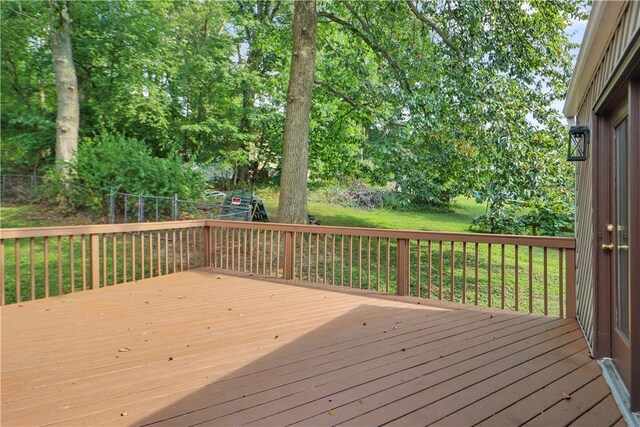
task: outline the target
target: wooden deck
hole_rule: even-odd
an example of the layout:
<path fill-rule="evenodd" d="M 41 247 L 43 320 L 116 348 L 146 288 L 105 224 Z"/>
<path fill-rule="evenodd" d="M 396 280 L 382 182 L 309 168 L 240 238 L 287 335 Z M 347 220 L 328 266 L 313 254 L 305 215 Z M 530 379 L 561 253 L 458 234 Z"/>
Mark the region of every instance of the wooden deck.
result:
<path fill-rule="evenodd" d="M 454 306 L 418 304 L 417 299 L 380 296 L 307 287 L 221 275 L 206 268 L 113 287 L 2 307 L 2 425 L 289 425 L 430 425 L 620 425 L 624 423 L 595 362 L 589 358 L 586 344 L 575 321 Z"/>

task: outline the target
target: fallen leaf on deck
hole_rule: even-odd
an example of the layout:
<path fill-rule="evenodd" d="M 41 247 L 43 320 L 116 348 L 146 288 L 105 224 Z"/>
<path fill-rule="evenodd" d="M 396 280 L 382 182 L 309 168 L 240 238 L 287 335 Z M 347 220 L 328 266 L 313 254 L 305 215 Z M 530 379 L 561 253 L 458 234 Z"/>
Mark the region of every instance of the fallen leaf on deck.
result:
<path fill-rule="evenodd" d="M 175 360 L 172 358 L 174 357 L 169 357 L 168 360 L 169 361 Z"/>
<path fill-rule="evenodd" d="M 186 297 L 182 296 L 178 296 L 178 299 L 183 299 Z"/>
<path fill-rule="evenodd" d="M 565 400 L 570 400 L 571 398 L 570 394 L 563 392 L 562 394 L 562 398 Z"/>
<path fill-rule="evenodd" d="M 335 415 L 336 411 L 335 413 L 335 410 L 329 410 L 328 413 L 330 415 Z"/>
<path fill-rule="evenodd" d="M 127 352 L 131 350 L 132 349 L 128 347 L 125 347 L 121 348 L 117 351 L 120 352 Z"/>
<path fill-rule="evenodd" d="M 364 321 L 363 326 L 366 326 L 367 324 L 367 322 L 365 322 Z"/>
<path fill-rule="evenodd" d="M 128 413 L 127 412 L 123 412 L 119 415 L 122 416 L 127 416 Z"/>
<path fill-rule="evenodd" d="M 280 336 L 277 335 L 275 335 L 274 339 L 276 339 Z"/>

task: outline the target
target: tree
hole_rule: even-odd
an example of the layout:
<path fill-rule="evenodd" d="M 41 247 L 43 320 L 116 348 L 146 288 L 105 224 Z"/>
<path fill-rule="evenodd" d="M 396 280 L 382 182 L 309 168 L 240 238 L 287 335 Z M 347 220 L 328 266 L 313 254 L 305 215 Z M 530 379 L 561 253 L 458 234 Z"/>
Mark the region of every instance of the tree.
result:
<path fill-rule="evenodd" d="M 72 51 L 69 11 L 66 0 L 52 1 L 50 2 L 51 16 L 51 48 L 55 73 L 57 97 L 56 140 L 56 163 L 58 169 L 64 171 L 66 163 L 71 162 L 78 146 L 79 116 L 78 86 Z"/>
<path fill-rule="evenodd" d="M 290 77 L 287 95 L 287 103 L 284 136 L 284 143 L 278 217 L 280 221 L 287 223 L 307 223 L 307 184 L 309 141 L 310 114 L 315 68 L 317 24 L 316 0 L 305 0 L 295 2 L 293 25 L 293 45 L 291 58 Z"/>

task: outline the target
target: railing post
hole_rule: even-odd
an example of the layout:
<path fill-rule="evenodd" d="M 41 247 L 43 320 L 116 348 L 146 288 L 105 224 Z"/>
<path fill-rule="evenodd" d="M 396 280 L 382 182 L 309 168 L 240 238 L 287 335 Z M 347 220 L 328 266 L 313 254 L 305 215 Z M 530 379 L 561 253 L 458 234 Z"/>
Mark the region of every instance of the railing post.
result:
<path fill-rule="evenodd" d="M 178 200 L 177 202 L 178 197 L 177 194 L 174 194 L 172 202 L 172 219 L 173 221 L 177 221 L 178 219 Z"/>
<path fill-rule="evenodd" d="M 100 263 L 99 240 L 99 234 L 90 234 L 90 261 L 91 289 L 98 289 L 100 286 Z"/>
<path fill-rule="evenodd" d="M 576 267 L 575 256 L 575 248 L 567 248 L 566 251 L 566 318 L 572 319 L 576 319 L 576 288 L 575 271 Z"/>
<path fill-rule="evenodd" d="M 284 231 L 284 271 L 284 279 L 291 280 L 293 279 L 294 265 L 294 253 L 295 249 L 293 245 L 293 232 L 289 231 Z"/>
<path fill-rule="evenodd" d="M 397 295 L 402 296 L 406 296 L 410 294 L 410 241 L 407 239 L 397 239 L 397 273 L 396 278 L 397 286 Z"/>

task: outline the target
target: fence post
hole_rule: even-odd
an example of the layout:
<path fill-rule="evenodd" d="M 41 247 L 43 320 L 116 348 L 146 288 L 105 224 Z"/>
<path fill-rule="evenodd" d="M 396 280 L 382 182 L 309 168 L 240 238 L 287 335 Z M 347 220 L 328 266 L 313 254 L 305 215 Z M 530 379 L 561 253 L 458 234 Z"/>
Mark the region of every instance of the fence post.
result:
<path fill-rule="evenodd" d="M 410 243 L 409 239 L 402 239 L 398 238 L 397 241 L 397 283 L 397 295 L 402 296 L 406 296 L 410 294 Z"/>
<path fill-rule="evenodd" d="M 575 248 L 567 248 L 566 251 L 566 318 L 572 319 L 576 319 L 576 288 L 575 271 L 576 267 L 575 258 Z"/>
<path fill-rule="evenodd" d="M 138 222 L 143 222 L 144 220 L 144 199 L 142 194 L 141 193 L 138 197 Z"/>
<path fill-rule="evenodd" d="M 6 192 L 6 176 L 4 175 L 2 175 L 2 194 L 4 195 Z"/>
<path fill-rule="evenodd" d="M 109 218 L 110 224 L 114 224 L 115 220 L 115 195 L 113 187 L 111 187 L 110 190 L 110 201 L 109 214 Z"/>
<path fill-rule="evenodd" d="M 99 240 L 99 234 L 90 234 L 90 265 L 91 289 L 98 289 L 100 286 L 100 263 Z"/>
<path fill-rule="evenodd" d="M 124 196 L 124 223 L 127 223 L 128 221 L 128 196 L 126 193 Z"/>
<path fill-rule="evenodd" d="M 155 200 L 156 204 L 155 208 L 156 212 L 156 222 L 160 221 L 159 220 L 159 198 L 156 197 Z"/>
<path fill-rule="evenodd" d="M 284 231 L 284 271 L 284 279 L 291 280 L 293 279 L 294 265 L 294 255 L 295 249 L 293 246 L 293 232 L 289 231 Z"/>
<path fill-rule="evenodd" d="M 172 219 L 173 221 L 177 221 L 178 219 L 178 211 L 177 206 L 178 202 L 178 198 L 177 194 L 174 194 L 172 204 Z"/>

